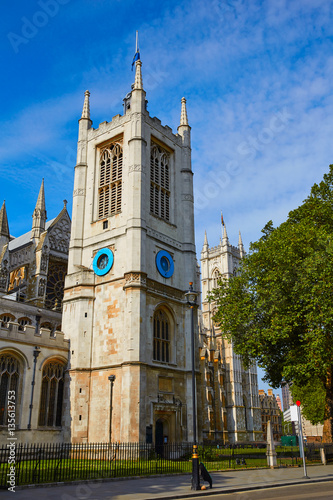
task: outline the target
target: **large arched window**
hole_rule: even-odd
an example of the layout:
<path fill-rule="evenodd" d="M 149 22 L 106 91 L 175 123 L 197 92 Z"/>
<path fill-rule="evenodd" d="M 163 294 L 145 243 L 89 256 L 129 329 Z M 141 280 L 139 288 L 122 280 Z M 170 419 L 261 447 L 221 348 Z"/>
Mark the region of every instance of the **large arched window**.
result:
<path fill-rule="evenodd" d="M 109 145 L 101 151 L 100 162 L 99 190 L 98 213 L 98 218 L 101 219 L 120 212 L 121 210 L 122 186 L 122 176 L 123 154 L 122 148 L 120 144 L 117 143 Z"/>
<path fill-rule="evenodd" d="M 12 355 L 7 353 L 8 354 L 1 354 L 0 357 L 0 425 L 7 425 L 8 421 L 7 416 L 7 412 L 9 397 L 10 396 L 14 395 L 14 399 L 10 398 L 15 404 L 16 407 L 17 405 L 19 395 L 18 392 L 20 372 L 20 364 L 17 358 Z M 10 394 L 9 391 L 14 391 Z"/>
<path fill-rule="evenodd" d="M 171 357 L 171 332 L 170 323 L 167 315 L 161 308 L 155 312 L 153 322 L 154 320 L 153 331 L 154 340 L 153 353 L 153 359 L 157 361 L 169 362 Z"/>
<path fill-rule="evenodd" d="M 150 168 L 150 211 L 152 214 L 168 221 L 170 220 L 170 181 L 169 158 L 168 153 L 161 148 L 153 144 L 151 151 Z"/>
<path fill-rule="evenodd" d="M 45 426 L 50 427 L 61 426 L 62 411 L 64 384 L 64 364 L 57 360 L 53 360 L 45 364 L 43 368 L 41 394 L 39 416 L 39 420 L 38 424 L 43 427 Z"/>

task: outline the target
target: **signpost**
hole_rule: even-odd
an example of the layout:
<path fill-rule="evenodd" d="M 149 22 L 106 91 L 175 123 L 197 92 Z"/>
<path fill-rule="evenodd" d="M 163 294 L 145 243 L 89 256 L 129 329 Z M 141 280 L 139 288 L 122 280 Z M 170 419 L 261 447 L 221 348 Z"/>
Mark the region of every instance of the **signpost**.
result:
<path fill-rule="evenodd" d="M 300 405 L 301 407 L 301 403 L 298 399 L 296 402 L 298 414 L 299 435 L 299 437 L 300 455 L 303 461 L 304 477 L 308 479 L 307 472 L 305 458 L 304 448 L 303 435 L 302 425 L 301 414 L 301 410 Z"/>

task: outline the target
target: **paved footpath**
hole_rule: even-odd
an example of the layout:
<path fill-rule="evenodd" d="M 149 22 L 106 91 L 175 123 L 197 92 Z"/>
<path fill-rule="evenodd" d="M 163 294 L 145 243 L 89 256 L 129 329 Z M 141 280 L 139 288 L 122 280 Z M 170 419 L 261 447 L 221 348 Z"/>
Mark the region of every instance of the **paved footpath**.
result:
<path fill-rule="evenodd" d="M 248 491 L 247 497 L 241 496 L 245 500 L 256 500 L 256 495 L 254 489 L 290 485 L 298 483 L 324 481 L 332 481 L 332 492 L 333 490 L 333 465 L 314 465 L 307 468 L 308 479 L 303 477 L 303 468 L 258 469 L 254 470 L 231 470 L 212 473 L 213 483 L 213 489 L 195 492 L 190 489 L 191 475 L 176 475 L 112 480 L 93 482 L 51 485 L 47 487 L 18 488 L 14 494 L 0 489 L 0 500 L 10 498 L 18 500 L 145 500 L 179 499 L 197 495 L 203 497 L 215 493 L 235 493 L 235 500 L 237 500 L 237 492 Z"/>

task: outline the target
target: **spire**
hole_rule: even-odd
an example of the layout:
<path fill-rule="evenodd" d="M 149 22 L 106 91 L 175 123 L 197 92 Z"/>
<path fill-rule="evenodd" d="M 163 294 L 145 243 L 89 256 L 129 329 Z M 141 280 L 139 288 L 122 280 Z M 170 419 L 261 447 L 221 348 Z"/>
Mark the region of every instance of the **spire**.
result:
<path fill-rule="evenodd" d="M 223 235 L 224 231 L 225 223 L 224 225 L 224 220 L 223 215 L 221 210 L 221 220 L 222 234 Z"/>
<path fill-rule="evenodd" d="M 203 246 L 202 250 L 203 252 L 208 251 L 209 246 L 208 243 L 207 234 L 205 229 L 205 234 Z"/>
<path fill-rule="evenodd" d="M 85 118 L 90 120 L 90 103 L 89 101 L 90 93 L 87 89 L 85 92 L 84 104 L 83 107 L 82 114 L 81 118 Z"/>
<path fill-rule="evenodd" d="M 178 134 L 182 137 L 183 146 L 189 148 L 191 148 L 191 136 L 190 134 L 191 128 L 188 123 L 187 111 L 186 104 L 186 99 L 183 97 L 181 100 L 181 109 L 180 124 L 177 129 L 178 130 Z M 190 154 L 189 152 L 188 157 L 190 160 Z M 191 168 L 189 164 L 189 169 Z"/>
<path fill-rule="evenodd" d="M 226 226 L 223 222 L 223 245 L 225 245 L 229 243 L 228 238 L 226 227 Z"/>
<path fill-rule="evenodd" d="M 208 245 L 208 242 L 206 230 L 205 230 L 204 245 Z"/>
<path fill-rule="evenodd" d="M 5 201 L 4 201 L 0 211 L 0 237 L 8 238 L 8 242 L 10 237 L 9 228 L 7 214 L 6 210 Z"/>
<path fill-rule="evenodd" d="M 35 209 L 43 211 L 45 211 L 45 200 L 44 183 L 44 179 L 43 177 L 42 181 L 38 197 Z"/>
<path fill-rule="evenodd" d="M 133 90 L 143 90 L 142 73 L 141 71 L 142 63 L 140 59 L 137 59 L 135 65 L 135 80 Z"/>
<path fill-rule="evenodd" d="M 186 103 L 186 99 L 183 97 L 181 100 L 181 109 L 180 126 L 184 125 L 187 126 L 188 126 L 188 121 Z"/>
<path fill-rule="evenodd" d="M 244 253 L 244 248 L 241 235 L 241 234 L 240 230 L 239 233 L 238 248 L 240 252 L 240 256 L 243 257 L 243 256 L 245 252 Z"/>
<path fill-rule="evenodd" d="M 31 239 L 35 238 L 39 238 L 41 234 L 45 229 L 45 224 L 47 216 L 45 206 L 44 180 L 43 178 L 41 185 L 38 197 L 34 211 L 33 216 L 33 223 L 32 228 Z"/>

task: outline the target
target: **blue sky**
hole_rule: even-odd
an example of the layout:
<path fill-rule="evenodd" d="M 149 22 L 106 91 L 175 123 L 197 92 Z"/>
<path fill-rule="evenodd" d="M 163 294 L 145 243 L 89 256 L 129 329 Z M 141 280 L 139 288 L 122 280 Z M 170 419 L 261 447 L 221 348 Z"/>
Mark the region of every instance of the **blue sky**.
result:
<path fill-rule="evenodd" d="M 333 2 L 325 0 L 217 0 L 205 1 L 77 0 L 45 0 L 25 2 L 18 0 L 3 7 L 0 22 L 2 45 L 1 113 L 0 117 L 1 141 L 0 146 L 1 198 L 5 199 L 11 233 L 16 237 L 31 228 L 31 218 L 41 181 L 45 177 L 46 200 L 49 219 L 56 216 L 66 198 L 71 204 L 77 135 L 77 121 L 80 117 L 85 89 L 90 89 L 93 127 L 122 111 L 122 99 L 129 90 L 134 76 L 130 69 L 135 47 L 135 30 L 139 31 L 144 86 L 147 93 L 149 113 L 176 130 L 179 123 L 181 97 L 186 96 L 192 134 L 193 162 L 196 202 L 196 245 L 200 252 L 206 228 L 210 245 L 217 245 L 220 235 L 220 213 L 222 209 L 231 244 L 237 244 L 240 229 L 245 247 L 260 237 L 262 227 L 271 218 L 276 226 L 306 197 L 313 183 L 319 182 L 332 162 L 333 100 L 332 92 L 333 70 Z"/>

